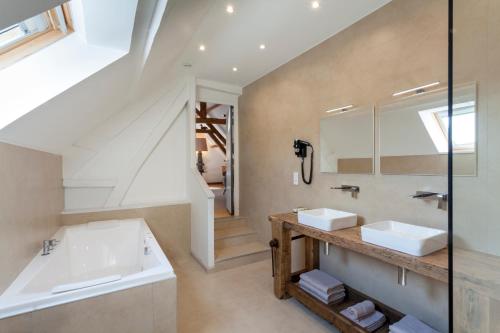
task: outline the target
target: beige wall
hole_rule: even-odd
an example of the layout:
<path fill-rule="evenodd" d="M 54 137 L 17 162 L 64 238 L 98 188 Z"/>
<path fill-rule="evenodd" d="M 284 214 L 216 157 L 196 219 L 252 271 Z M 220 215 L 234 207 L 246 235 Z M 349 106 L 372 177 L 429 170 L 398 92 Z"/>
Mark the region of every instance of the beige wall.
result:
<path fill-rule="evenodd" d="M 313 185 L 292 186 L 292 173 L 300 170 L 300 161 L 293 155 L 292 140 L 298 138 L 310 140 L 319 152 L 319 124 L 325 110 L 349 104 L 366 105 L 390 100 L 393 92 L 436 81 L 447 82 L 447 0 L 406 1 L 395 0 L 386 6 L 354 25 L 245 88 L 240 102 L 241 200 L 241 213 L 248 216 L 265 240 L 270 238 L 270 226 L 266 216 L 271 213 L 288 211 L 297 206 L 316 207 L 328 207 L 355 212 L 361 216 L 360 223 L 369 223 L 389 219 L 446 229 L 448 213 L 437 209 L 437 203 L 428 203 L 408 197 L 417 190 L 447 191 L 447 178 L 442 176 L 380 176 L 378 161 L 375 175 L 348 175 L 320 174 L 318 162 L 315 166 Z M 333 249 L 328 257 L 321 255 L 321 267 L 352 286 L 406 313 L 411 313 L 442 331 L 447 331 L 447 285 L 410 273 L 408 287 L 397 286 L 397 268 L 351 252 Z M 342 184 L 360 185 L 361 191 L 357 200 L 348 194 L 330 190 L 330 186 Z"/>
<path fill-rule="evenodd" d="M 500 256 L 500 226 L 498 222 L 500 214 L 500 61 L 500 2 L 496 0 L 455 0 L 454 69 L 455 82 L 472 81 L 477 81 L 478 89 L 478 176 L 456 178 L 454 182 L 454 220 L 455 244 L 460 247 Z"/>
<path fill-rule="evenodd" d="M 65 225 L 71 225 L 103 220 L 118 219 L 141 218 L 145 219 L 158 242 L 170 261 L 179 259 L 190 253 L 190 204 L 179 204 L 175 205 L 152 207 L 140 208 L 116 210 L 81 213 L 66 213 L 62 215 L 62 223 Z"/>
<path fill-rule="evenodd" d="M 0 278 L 0 294 L 5 290 L 41 248 L 43 240 L 49 238 L 58 228 L 60 224 L 59 214 L 63 210 L 62 161 L 60 156 L 0 143 L 0 265 L 1 269 Z"/>

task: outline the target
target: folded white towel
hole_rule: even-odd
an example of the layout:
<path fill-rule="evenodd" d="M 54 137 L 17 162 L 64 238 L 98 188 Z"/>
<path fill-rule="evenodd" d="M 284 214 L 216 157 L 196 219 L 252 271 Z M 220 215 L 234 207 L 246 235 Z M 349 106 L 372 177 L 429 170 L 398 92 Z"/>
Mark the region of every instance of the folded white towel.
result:
<path fill-rule="evenodd" d="M 324 298 L 328 298 L 327 297 L 336 293 L 344 292 L 345 290 L 344 286 L 343 284 L 336 287 L 329 293 L 326 293 L 319 289 L 314 285 L 310 283 L 306 280 L 301 279 L 299 282 L 300 285 L 306 285 L 312 290 L 318 294 L 324 296 Z"/>
<path fill-rule="evenodd" d="M 331 295 L 321 294 L 317 293 L 314 289 L 311 289 L 309 285 L 303 281 L 299 281 L 299 286 L 305 291 L 314 297 L 326 304 L 333 304 L 341 302 L 345 297 L 346 294 L 343 290 L 332 294 Z"/>
<path fill-rule="evenodd" d="M 359 319 L 360 319 L 369 315 L 375 311 L 375 307 L 374 303 L 368 300 L 363 301 L 357 304 L 347 308 L 347 311 L 351 314 L 352 318 Z"/>
<path fill-rule="evenodd" d="M 343 285 L 341 282 L 328 274 L 317 269 L 304 273 L 300 275 L 301 280 L 307 281 L 308 283 L 312 285 L 326 294 L 330 294 L 335 291 L 334 289 L 339 287 Z"/>
<path fill-rule="evenodd" d="M 389 327 L 392 333 L 440 333 L 411 315 L 407 315 L 398 322 L 394 324 Z"/>
<path fill-rule="evenodd" d="M 382 326 L 385 322 L 386 318 L 383 314 L 377 311 L 375 311 L 371 314 L 359 320 L 352 317 L 350 313 L 346 309 L 340 312 L 340 313 L 360 326 L 367 330 L 367 331 L 372 332 L 376 330 Z"/>

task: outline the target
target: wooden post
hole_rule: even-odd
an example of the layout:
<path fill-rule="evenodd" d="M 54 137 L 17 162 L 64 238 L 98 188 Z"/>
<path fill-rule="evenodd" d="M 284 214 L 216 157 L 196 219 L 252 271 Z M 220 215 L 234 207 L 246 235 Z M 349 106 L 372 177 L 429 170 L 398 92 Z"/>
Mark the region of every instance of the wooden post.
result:
<path fill-rule="evenodd" d="M 274 292 L 276 297 L 280 299 L 287 298 L 289 297 L 286 292 L 286 284 L 290 281 L 291 269 L 291 231 L 285 227 L 283 222 L 277 221 L 272 223 L 272 237 L 278 241 L 278 247 L 276 251 L 274 285 Z"/>
<path fill-rule="evenodd" d="M 305 240 L 305 267 L 307 271 L 310 271 L 314 269 L 319 269 L 319 241 L 316 239 L 310 237 L 306 237 Z"/>

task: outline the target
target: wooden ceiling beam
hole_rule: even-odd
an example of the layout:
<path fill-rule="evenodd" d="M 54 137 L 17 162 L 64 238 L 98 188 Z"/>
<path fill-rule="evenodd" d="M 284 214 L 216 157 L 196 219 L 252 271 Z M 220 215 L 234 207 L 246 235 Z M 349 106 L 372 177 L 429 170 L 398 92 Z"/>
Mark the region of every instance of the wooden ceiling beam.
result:
<path fill-rule="evenodd" d="M 221 151 L 226 155 L 226 151 L 225 147 L 222 143 L 217 137 L 213 132 L 208 133 L 208 134 L 210 137 L 216 144 Z"/>
<path fill-rule="evenodd" d="M 196 118 L 196 123 L 207 124 L 218 124 L 225 125 L 226 123 L 226 119 L 216 118 Z"/>
<path fill-rule="evenodd" d="M 200 111 L 199 109 L 200 114 L 200 118 L 207 118 L 207 103 L 205 102 L 200 102 Z"/>
<path fill-rule="evenodd" d="M 224 145 L 225 147 L 226 143 L 226 139 L 220 132 L 216 127 L 211 124 L 206 124 L 209 129 L 215 134 Z M 196 110 L 196 114 L 199 116 L 201 115 L 201 111 L 200 110 Z"/>
<path fill-rule="evenodd" d="M 196 129 L 196 133 L 207 134 L 212 133 L 212 130 L 208 129 Z"/>

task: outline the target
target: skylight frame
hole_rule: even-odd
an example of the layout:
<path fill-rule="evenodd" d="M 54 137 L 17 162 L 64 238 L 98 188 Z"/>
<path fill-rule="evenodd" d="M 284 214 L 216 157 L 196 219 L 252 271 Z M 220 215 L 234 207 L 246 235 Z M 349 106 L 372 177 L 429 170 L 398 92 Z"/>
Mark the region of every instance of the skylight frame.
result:
<path fill-rule="evenodd" d="M 27 22 L 38 18 L 44 21 L 46 27 L 43 29 L 31 29 L 24 33 L 26 34 L 7 43 L 2 47 L 0 47 L 0 70 L 16 62 L 21 59 L 34 53 L 73 32 L 73 26 L 68 4 L 66 3 L 12 25 L 2 30 L 2 34 L 17 28 L 23 29 L 20 27 Z M 33 21 L 29 23 L 33 26 Z M 23 30 L 27 30 L 26 26 Z"/>

